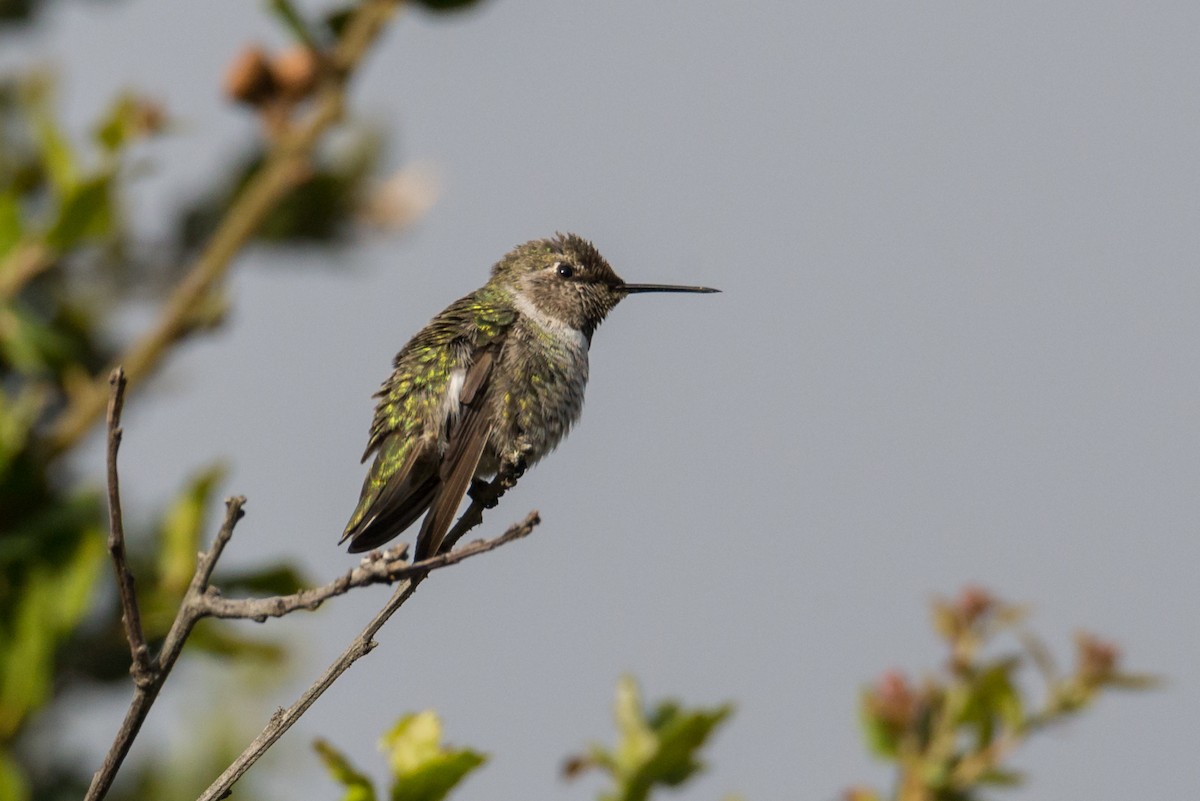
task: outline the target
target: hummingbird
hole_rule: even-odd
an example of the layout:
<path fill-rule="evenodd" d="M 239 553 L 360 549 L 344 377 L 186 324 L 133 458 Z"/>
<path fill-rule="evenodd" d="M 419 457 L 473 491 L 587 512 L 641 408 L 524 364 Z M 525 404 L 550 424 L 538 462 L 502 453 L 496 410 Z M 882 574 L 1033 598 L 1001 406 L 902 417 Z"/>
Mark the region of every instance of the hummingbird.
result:
<path fill-rule="evenodd" d="M 360 499 L 339 543 L 349 540 L 350 553 L 369 551 L 396 537 L 424 514 L 414 552 L 416 562 L 438 554 L 458 508 L 472 482 L 505 471 L 516 477 L 553 450 L 580 416 L 589 371 L 588 352 L 595 329 L 621 300 L 630 294 L 661 292 L 713 293 L 708 287 L 625 283 L 590 242 L 572 233 L 518 245 L 493 266 L 487 284 L 450 305 L 409 341 L 394 358 L 394 370 L 376 394 L 378 401 L 362 461 L 375 457 L 362 488 Z"/>

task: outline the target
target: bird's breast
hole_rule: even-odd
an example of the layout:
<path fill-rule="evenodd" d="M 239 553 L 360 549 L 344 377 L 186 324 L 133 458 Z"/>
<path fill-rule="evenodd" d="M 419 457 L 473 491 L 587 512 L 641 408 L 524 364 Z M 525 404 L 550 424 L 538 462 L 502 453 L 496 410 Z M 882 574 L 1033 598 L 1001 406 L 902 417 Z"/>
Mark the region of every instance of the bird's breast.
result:
<path fill-rule="evenodd" d="M 562 326 L 546 327 L 526 318 L 515 326 L 506 345 L 501 365 L 501 391 L 498 395 L 500 421 L 493 442 L 502 456 L 517 450 L 526 450 L 526 460 L 531 464 L 554 449 L 580 416 L 588 374 L 588 340 L 582 332 Z"/>

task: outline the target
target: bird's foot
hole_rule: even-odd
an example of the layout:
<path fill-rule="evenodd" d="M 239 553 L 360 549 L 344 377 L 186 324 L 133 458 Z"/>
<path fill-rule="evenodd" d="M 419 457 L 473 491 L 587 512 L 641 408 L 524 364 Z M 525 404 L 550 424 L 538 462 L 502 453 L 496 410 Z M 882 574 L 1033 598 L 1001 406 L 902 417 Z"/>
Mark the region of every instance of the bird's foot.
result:
<path fill-rule="evenodd" d="M 501 485 L 505 490 L 512 488 L 528 469 L 528 463 L 524 455 L 519 455 L 514 461 L 506 463 L 500 471 Z"/>
<path fill-rule="evenodd" d="M 498 504 L 499 494 L 503 493 L 498 486 L 493 486 L 494 482 L 490 482 L 477 478 L 473 478 L 470 487 L 468 491 L 468 495 L 474 503 L 479 503 L 486 509 L 490 509 L 495 508 Z"/>

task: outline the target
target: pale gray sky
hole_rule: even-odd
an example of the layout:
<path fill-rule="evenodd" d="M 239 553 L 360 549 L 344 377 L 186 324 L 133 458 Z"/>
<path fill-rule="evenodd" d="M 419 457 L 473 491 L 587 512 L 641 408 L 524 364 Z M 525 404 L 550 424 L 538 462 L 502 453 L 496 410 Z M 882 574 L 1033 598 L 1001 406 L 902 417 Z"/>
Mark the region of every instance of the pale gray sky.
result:
<path fill-rule="evenodd" d="M 396 130 L 394 163 L 432 161 L 443 176 L 444 196 L 413 235 L 336 252 L 248 253 L 238 265 L 232 326 L 185 349 L 149 404 L 130 402 L 123 458 L 130 505 L 163 497 L 196 465 L 221 456 L 234 466 L 227 488 L 251 499 L 230 559 L 295 558 L 323 580 L 355 563 L 333 546 L 356 500 L 373 393 L 397 349 L 438 310 L 484 281 L 491 263 L 517 242 L 565 229 L 591 237 L 625 279 L 712 284 L 723 296 L 630 298 L 596 333 L 587 406 L 579 429 L 487 518 L 492 533 L 536 506 L 546 521 L 533 538 L 435 577 L 382 633 L 381 647 L 340 682 L 283 742 L 288 755 L 270 785 L 311 799 L 336 797 L 306 746 L 320 732 L 376 770 L 374 740 L 403 710 L 438 708 L 452 738 L 495 755 L 458 799 L 592 798 L 595 783 L 560 784 L 558 760 L 593 738 L 611 739 L 609 703 L 618 673 L 636 673 L 650 697 L 676 694 L 692 704 L 736 700 L 739 711 L 711 748 L 713 769 L 688 797 L 832 798 L 846 785 L 889 775 L 864 755 L 855 720 L 858 688 L 891 666 L 919 673 L 941 659 L 925 615 L 929 599 L 972 580 L 1036 608 L 1035 626 L 1066 655 L 1076 627 L 1098 630 L 1125 646 L 1129 666 L 1170 677 L 1157 693 L 1107 698 L 1085 719 L 1041 740 L 1018 759 L 1034 784 L 1006 798 L 1111 799 L 1188 796 L 1200 781 L 1193 745 L 1200 727 L 1200 539 L 1197 535 L 1200 253 L 1200 6 L 1193 2 L 665 3 L 491 0 L 477 13 L 438 20 L 408 13 L 394 25 L 357 84 L 353 107 Z M 64 110 L 80 126 L 125 84 L 159 95 L 188 125 L 154 154 L 168 169 L 130 200 L 146 215 L 181 198 L 248 136 L 252 122 L 223 103 L 216 88 L 225 62 L 250 38 L 281 42 L 258 3 L 129 0 L 111 10 L 64 2 L 29 39 L 0 38 L 0 68 L 43 58 L 62 65 Z M 308 659 L 272 704 L 287 703 L 385 600 L 384 590 L 343 599 L 299 626 Z"/>

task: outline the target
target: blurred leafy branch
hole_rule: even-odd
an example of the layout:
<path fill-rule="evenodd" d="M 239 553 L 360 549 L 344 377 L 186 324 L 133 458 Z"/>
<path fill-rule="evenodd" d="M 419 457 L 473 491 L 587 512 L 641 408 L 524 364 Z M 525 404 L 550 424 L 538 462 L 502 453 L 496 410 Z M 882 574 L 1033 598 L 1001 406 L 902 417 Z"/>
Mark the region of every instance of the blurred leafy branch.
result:
<path fill-rule="evenodd" d="M 1015 751 L 1032 736 L 1089 708 L 1104 690 L 1117 689 L 1145 689 L 1157 683 L 1151 676 L 1119 670 L 1119 651 L 1114 645 L 1085 632 L 1076 636 L 1074 668 L 1062 675 L 1044 643 L 1024 626 L 1027 611 L 976 587 L 966 587 L 955 600 L 937 599 L 933 605 L 933 626 L 950 651 L 944 669 L 914 686 L 900 671 L 891 671 L 862 692 L 860 710 L 865 741 L 874 755 L 897 766 L 895 789 L 889 796 L 861 787 L 846 792 L 847 801 L 976 801 L 986 789 L 1020 784 L 1023 776 L 1006 764 Z M 1018 676 L 1022 670 L 1034 670 L 1041 680 L 1040 694 L 1024 688 Z M 1015 649 L 991 656 L 991 647 L 1000 638 L 1013 640 Z"/>
<path fill-rule="evenodd" d="M 733 713 L 733 705 L 727 704 L 713 708 L 686 709 L 674 700 L 661 701 L 649 709 L 645 708 L 638 684 L 626 675 L 618 683 L 614 708 L 618 737 L 617 745 L 612 749 L 595 743 L 583 754 L 567 758 L 563 770 L 564 777 L 574 778 L 593 770 L 606 774 L 612 785 L 598 796 L 599 801 L 646 801 L 656 787 L 679 787 L 705 768 L 698 754 L 714 732 Z"/>
<path fill-rule="evenodd" d="M 891 671 L 861 692 L 860 709 L 864 741 L 870 752 L 897 767 L 893 791 L 885 794 L 863 786 L 849 788 L 842 796 L 846 801 L 978 801 L 987 790 L 1019 784 L 1023 777 L 1006 764 L 1014 751 L 1034 734 L 1086 710 L 1108 689 L 1145 689 L 1156 684 L 1154 677 L 1120 670 L 1118 648 L 1089 634 L 1077 635 L 1074 669 L 1065 675 L 1058 672 L 1046 646 L 1023 626 L 1026 611 L 970 586 L 954 601 L 938 599 L 933 603 L 933 626 L 951 650 L 945 668 L 915 687 L 899 671 Z M 608 779 L 596 801 L 646 801 L 661 788 L 680 788 L 704 770 L 703 752 L 714 734 L 732 716 L 732 704 L 693 709 L 671 699 L 646 707 L 636 682 L 626 675 L 618 683 L 614 706 L 617 740 L 614 746 L 594 744 L 563 762 L 563 776 L 572 780 L 594 771 Z M 403 717 L 379 744 L 389 759 L 391 801 L 441 801 L 487 758 L 469 749 L 456 750 L 441 746 L 441 723 L 432 711 Z M 341 801 L 374 801 L 380 797 L 369 777 L 324 740 L 314 744 L 329 774 L 344 790 Z M 1017 673 L 1030 668 L 1042 678 L 1040 695 L 1023 689 Z M 989 655 L 997 639 L 1006 636 L 1016 641 L 1016 651 Z"/>
<path fill-rule="evenodd" d="M 433 711 L 404 715 L 381 740 L 380 746 L 387 758 L 390 777 L 388 798 L 392 801 L 441 801 L 457 785 L 487 760 L 486 756 L 469 749 L 456 749 L 442 744 L 442 723 Z M 324 740 L 317 740 L 314 746 L 331 777 L 345 788 L 344 801 L 374 801 L 379 797 L 369 776 L 356 768 L 346 756 Z"/>
<path fill-rule="evenodd" d="M 606 775 L 612 785 L 598 796 L 599 801 L 646 801 L 657 787 L 679 788 L 705 768 L 700 756 L 711 735 L 732 714 L 732 704 L 711 708 L 687 709 L 675 701 L 662 701 L 648 709 L 644 706 L 638 684 L 628 675 L 619 680 L 614 707 L 619 742 L 612 748 L 593 743 L 585 754 L 569 757 L 563 768 L 564 777 L 574 779 L 593 769 Z M 389 772 L 389 795 L 390 801 L 440 801 L 477 768 L 483 765 L 488 757 L 469 749 L 456 749 L 441 745 L 441 722 L 432 710 L 404 716 L 379 742 L 387 757 Z M 374 801 L 379 797 L 369 776 L 353 766 L 349 758 L 322 739 L 314 744 L 330 776 L 345 789 L 341 801 Z"/>
<path fill-rule="evenodd" d="M 220 326 L 228 302 L 222 286 L 235 257 L 252 239 L 267 245 L 345 242 L 371 225 L 402 229 L 429 203 L 429 188 L 405 173 L 383 184 L 376 177 L 384 137 L 344 115 L 346 84 L 399 3 L 388 0 L 360 0 L 311 21 L 285 0 L 267 5 L 294 44 L 265 59 L 272 85 L 251 99 L 234 92 L 245 52 L 265 52 L 251 45 L 230 65 L 224 90 L 261 120 L 259 135 L 177 210 L 169 237 L 149 240 L 127 213 L 125 200 L 154 166 L 155 140 L 177 130 L 164 104 L 129 91 L 118 93 L 81 138 L 60 122 L 52 73 L 37 70 L 0 76 L 0 798 L 79 798 L 89 779 L 55 732 L 67 697 L 110 690 L 130 672 L 118 601 L 101 579 L 106 567 L 102 501 L 92 482 L 77 476 L 74 455 L 107 403 L 107 367 L 121 362 L 134 383 L 151 375 L 183 340 Z M 195 569 L 200 536 L 224 471 L 214 466 L 199 470 L 157 514 L 137 514 L 130 523 L 131 555 L 148 646 L 160 647 Z M 271 665 L 277 675 L 287 652 L 279 641 L 238 633 L 225 621 L 210 621 L 196 629 L 190 647 L 227 661 Z M 301 576 L 285 563 L 223 577 L 225 589 L 285 594 L 300 588 Z M 0 2 L 0 27 L 35 24 L 41 2 Z M 133 308 L 153 311 L 154 323 L 128 338 L 122 325 Z M 126 791 L 155 784 L 148 765 L 126 783 Z M 342 133 L 335 147 L 325 135 L 337 127 Z M 416 3 L 438 11 L 444 3 Z"/>

